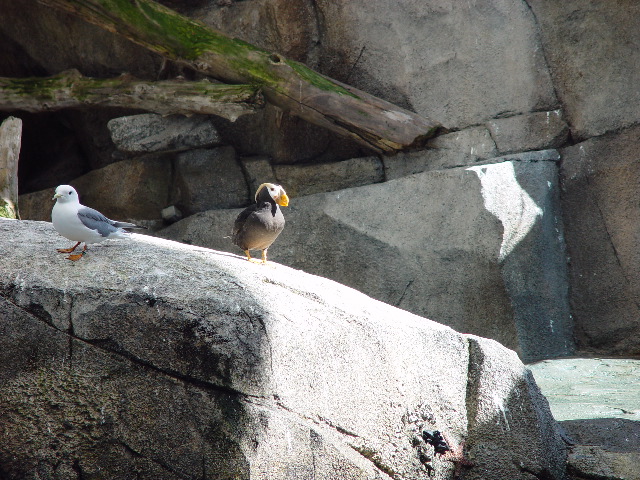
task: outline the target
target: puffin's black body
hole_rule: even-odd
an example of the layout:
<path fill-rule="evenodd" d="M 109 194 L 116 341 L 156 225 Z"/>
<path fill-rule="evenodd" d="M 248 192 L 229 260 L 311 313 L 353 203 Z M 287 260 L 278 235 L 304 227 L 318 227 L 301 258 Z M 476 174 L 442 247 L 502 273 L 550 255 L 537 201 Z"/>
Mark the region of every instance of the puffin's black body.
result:
<path fill-rule="evenodd" d="M 242 211 L 235 220 L 232 237 L 233 243 L 241 248 L 245 253 L 249 261 L 253 261 L 250 255 L 249 250 L 262 250 L 262 262 L 266 264 L 267 250 L 280 234 L 285 226 L 285 219 L 278 205 L 288 206 L 288 198 L 282 186 L 266 183 L 258 188 L 255 195 L 256 203 Z"/>

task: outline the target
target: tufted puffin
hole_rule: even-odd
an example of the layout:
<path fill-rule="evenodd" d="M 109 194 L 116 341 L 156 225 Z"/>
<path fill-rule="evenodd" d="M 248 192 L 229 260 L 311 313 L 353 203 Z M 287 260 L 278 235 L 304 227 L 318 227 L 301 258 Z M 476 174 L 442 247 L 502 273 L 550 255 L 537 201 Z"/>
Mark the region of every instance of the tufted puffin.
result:
<path fill-rule="evenodd" d="M 263 183 L 258 187 L 255 196 L 256 203 L 248 207 L 239 214 L 235 221 L 232 236 L 233 243 L 241 248 L 245 253 L 249 261 L 258 262 L 260 261 L 251 257 L 250 250 L 262 250 L 262 263 L 267 263 L 267 250 L 276 239 L 284 228 L 285 220 L 279 206 L 288 206 L 289 199 L 284 189 L 279 185 L 268 183 Z"/>

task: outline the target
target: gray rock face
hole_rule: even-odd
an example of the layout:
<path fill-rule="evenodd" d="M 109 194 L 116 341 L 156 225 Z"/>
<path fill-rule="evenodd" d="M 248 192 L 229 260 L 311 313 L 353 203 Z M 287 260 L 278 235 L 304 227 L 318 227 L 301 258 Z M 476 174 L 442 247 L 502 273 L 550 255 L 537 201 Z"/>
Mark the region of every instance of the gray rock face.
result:
<path fill-rule="evenodd" d="M 55 192 L 53 188 L 19 196 L 19 205 L 21 217 L 23 219 L 43 221 L 51 221 L 51 211 L 54 205 L 52 198 Z"/>
<path fill-rule="evenodd" d="M 161 210 L 166 207 L 169 200 L 169 191 L 172 179 L 171 158 L 165 155 L 154 155 L 144 157 L 120 161 L 76 178 L 70 182 L 77 190 L 82 203 L 98 210 L 108 217 L 117 220 L 161 220 Z M 52 199 L 55 187 L 53 188 L 20 196 L 20 206 L 23 218 L 49 220 L 53 204 Z"/>
<path fill-rule="evenodd" d="M 241 158 L 240 162 L 248 184 L 251 199 L 254 199 L 255 193 L 260 185 L 266 182 L 273 183 L 277 183 L 275 174 L 269 158 L 264 156 L 258 156 L 256 157 L 251 157 Z"/>
<path fill-rule="evenodd" d="M 427 172 L 375 185 L 292 199 L 289 208 L 284 210 L 287 226 L 270 250 L 270 258 L 306 271 L 325 275 L 386 302 L 447 324 L 458 330 L 493 338 L 518 351 L 527 359 L 546 358 L 570 353 L 573 349 L 566 276 L 566 262 L 558 204 L 557 151 L 545 151 L 493 159 L 495 163 Z M 218 209 L 187 218 L 158 233 L 162 237 L 222 250 L 237 252 L 227 237 L 239 210 L 223 211 Z"/>
<path fill-rule="evenodd" d="M 560 110 L 545 112 L 539 112 L 507 118 L 497 119 L 487 122 L 492 137 L 495 141 L 499 153 L 506 154 L 517 152 L 558 148 L 564 145 L 568 139 L 569 129 L 563 118 Z"/>
<path fill-rule="evenodd" d="M 214 146 L 221 144 L 221 139 L 217 131 L 207 116 L 196 115 L 188 117 L 180 115 L 165 116 L 157 114 L 148 113 L 136 115 L 114 118 L 107 123 L 112 139 L 120 151 L 136 154 L 167 151 L 176 151 Z"/>
<path fill-rule="evenodd" d="M 189 214 L 214 208 L 224 208 L 244 206 L 249 203 L 249 194 L 244 174 L 233 148 L 228 146 L 214 149 L 193 150 L 179 154 L 175 163 L 175 178 L 172 196 L 183 211 Z"/>
<path fill-rule="evenodd" d="M 603 480 L 637 479 L 640 478 L 640 453 L 634 452 L 611 452 L 592 446 L 578 446 L 573 449 L 569 456 L 568 465 L 569 472 L 571 472 L 573 478 L 579 480 L 597 478 Z"/>
<path fill-rule="evenodd" d="M 637 20 L 640 16 L 640 5 L 634 2 L 626 3 L 618 8 L 611 8 L 611 4 L 588 0 L 580 0 L 573 2 L 558 2 L 547 0 L 528 0 L 529 4 L 539 23 L 543 47 L 553 75 L 556 91 L 566 109 L 566 116 L 571 127 L 574 138 L 583 139 L 630 126 L 638 123 L 638 111 L 636 107 L 640 101 L 640 90 L 628 87 L 640 82 L 640 52 L 637 47 L 640 37 Z"/>
<path fill-rule="evenodd" d="M 294 196 L 309 195 L 322 192 L 340 190 L 346 188 L 378 183 L 384 181 L 383 167 L 382 163 L 378 157 L 370 156 L 325 164 L 297 165 L 274 165 L 274 172 L 280 184 L 287 185 L 288 194 Z"/>
<path fill-rule="evenodd" d="M 640 254 L 638 250 L 640 235 L 636 226 L 640 213 L 640 197 L 637 186 L 640 179 L 640 167 L 637 140 L 640 130 L 636 127 L 617 134 L 589 140 L 562 150 L 563 160 L 562 168 L 563 208 L 570 264 L 571 299 L 578 343 L 581 349 L 612 354 L 636 355 L 640 353 L 640 346 L 637 339 L 640 332 L 640 311 L 637 300 L 640 293 L 640 278 L 635 272 L 640 271 Z"/>
<path fill-rule="evenodd" d="M 362 89 L 396 103 L 413 107 L 417 112 L 438 120 L 445 126 L 459 128 L 478 124 L 499 115 L 554 109 L 556 101 L 540 42 L 534 16 L 525 2 L 494 0 L 487 2 L 459 2 L 413 1 L 403 2 L 402 8 L 387 2 L 321 0 L 316 2 L 324 29 L 323 34 L 321 63 L 327 73 Z"/>
<path fill-rule="evenodd" d="M 184 213 L 189 214 L 213 208 L 227 208 L 247 205 L 250 200 L 245 176 L 232 147 L 227 146 L 211 149 L 199 149 L 181 153 L 175 158 L 170 154 L 147 155 L 117 162 L 72 180 L 70 184 L 77 188 L 82 203 L 98 210 L 113 219 L 128 220 L 149 220 L 148 226 L 153 226 L 153 222 L 159 222 L 163 216 L 162 211 L 173 203 Z M 26 219 L 50 220 L 53 188 L 20 196 L 22 217 Z"/>
<path fill-rule="evenodd" d="M 386 180 L 391 180 L 426 171 L 446 168 L 450 168 L 476 164 L 481 161 L 497 156 L 497 149 L 488 129 L 484 127 L 473 127 L 456 132 L 441 135 L 429 141 L 426 149 L 413 152 L 401 152 L 393 156 L 383 157 L 383 161 Z"/>
<path fill-rule="evenodd" d="M 99 77 L 115 76 L 125 72 L 143 78 L 149 76 L 153 78 L 162 61 L 161 57 L 149 52 L 141 46 L 86 22 L 77 21 L 67 14 L 43 5 L 34 0 L 26 0 L 18 4 L 8 0 L 0 0 L 0 9 L 3 13 L 0 23 L 0 29 L 3 33 L 3 40 L 12 39 L 21 46 L 24 63 L 38 65 L 40 70 L 52 75 L 73 67 L 82 71 L 85 75 Z"/>
<path fill-rule="evenodd" d="M 188 479 L 192 478 L 295 479 L 424 479 L 430 467 L 438 479 L 453 479 L 454 463 L 436 455 L 418 437 L 422 429 L 440 429 L 458 451 L 466 439 L 465 456 L 474 466 L 465 468 L 465 479 L 529 480 L 532 473 L 542 478 L 560 479 L 564 477 L 565 454 L 547 403 L 515 353 L 490 340 L 458 334 L 449 328 L 381 303 L 336 283 L 273 263 L 272 267 L 251 264 L 241 257 L 140 235 L 92 248 L 79 263 L 71 263 L 55 250 L 60 240 L 49 223 L 0 220 L 0 249 L 13 251 L 0 266 L 0 377 L 3 383 L 0 458 L 3 475 L 10 479 L 89 477 Z"/>

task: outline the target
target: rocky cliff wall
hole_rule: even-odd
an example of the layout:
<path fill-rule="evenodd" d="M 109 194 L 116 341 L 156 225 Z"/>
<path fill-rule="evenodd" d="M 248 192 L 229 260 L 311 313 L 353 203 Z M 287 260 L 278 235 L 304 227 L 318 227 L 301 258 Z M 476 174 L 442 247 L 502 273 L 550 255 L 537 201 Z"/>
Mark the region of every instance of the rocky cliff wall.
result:
<path fill-rule="evenodd" d="M 272 107 L 232 123 L 206 118 L 219 132 L 221 145 L 191 144 L 188 151 L 162 151 L 139 156 L 119 150 L 107 127 L 108 120 L 137 112 L 98 109 L 24 116 L 25 136 L 20 171 L 23 218 L 48 219 L 50 189 L 61 183 L 74 183 L 86 203 L 114 216 L 143 222 L 157 229 L 181 218 L 174 208 L 163 221 L 162 209 L 175 206 L 187 219 L 163 234 L 196 228 L 205 233 L 174 238 L 221 248 L 235 208 L 248 204 L 256 184 L 272 179 L 281 182 L 292 194 L 292 221 L 272 251 L 285 263 L 343 281 L 381 299 L 465 331 L 494 337 L 529 359 L 565 355 L 573 350 L 622 355 L 638 354 L 637 294 L 633 280 L 637 275 L 633 206 L 640 204 L 637 188 L 637 85 L 640 78 L 638 7 L 627 1 L 615 5 L 585 0 L 558 3 L 547 0 L 486 0 L 474 2 L 406 1 L 399 9 L 396 1 L 210 1 L 166 1 L 171 7 L 230 34 L 304 62 L 322 72 L 441 122 L 451 131 L 432 140 L 426 150 L 381 158 Z M 34 1 L 16 2 L 0 0 L 0 75 L 48 75 L 73 67 L 85 74 L 105 77 L 127 72 L 149 79 L 195 74 L 65 14 L 53 12 Z M 525 191 L 534 201 L 531 233 L 509 240 L 519 246 L 504 257 L 501 245 L 513 221 L 494 215 L 482 194 L 482 180 L 488 182 L 504 158 L 525 153 L 528 160 L 516 160 L 516 190 L 503 189 L 503 204 L 513 207 L 525 197 L 507 193 Z M 346 208 L 339 200 L 325 208 L 325 199 L 349 198 L 352 205 L 369 205 L 372 192 L 394 189 L 402 183 L 416 186 L 396 202 L 422 219 L 418 225 L 382 215 L 373 236 L 371 226 L 354 227 L 355 220 L 324 213 Z M 294 230 L 300 219 L 318 221 L 313 240 L 327 247 L 312 253 L 301 239 L 310 229 Z M 557 150 L 557 160 L 540 160 L 533 152 Z M 313 211 L 313 194 L 324 194 L 319 207 Z M 312 211 L 305 218 L 296 205 Z M 139 203 L 126 200 L 134 191 Z M 225 224 L 210 221 L 225 218 Z"/>

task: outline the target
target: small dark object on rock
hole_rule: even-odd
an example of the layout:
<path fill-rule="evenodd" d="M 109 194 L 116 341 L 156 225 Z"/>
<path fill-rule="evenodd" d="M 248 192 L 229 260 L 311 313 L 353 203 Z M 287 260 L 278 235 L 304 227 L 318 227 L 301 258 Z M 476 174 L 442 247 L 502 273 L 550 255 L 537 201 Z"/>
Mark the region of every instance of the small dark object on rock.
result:
<path fill-rule="evenodd" d="M 424 447 L 420 447 L 418 450 L 418 458 L 419 460 L 425 468 L 429 477 L 431 477 L 434 470 L 433 466 L 431 464 L 431 457 L 425 452 Z"/>
<path fill-rule="evenodd" d="M 451 449 L 438 430 L 432 431 L 428 431 L 426 430 L 422 432 L 422 437 L 426 443 L 432 445 L 436 454 L 442 455 L 451 450 Z"/>
<path fill-rule="evenodd" d="M 427 453 L 424 447 L 419 447 L 418 450 L 418 457 L 419 461 L 423 464 L 429 464 L 432 460 L 432 459 Z"/>

